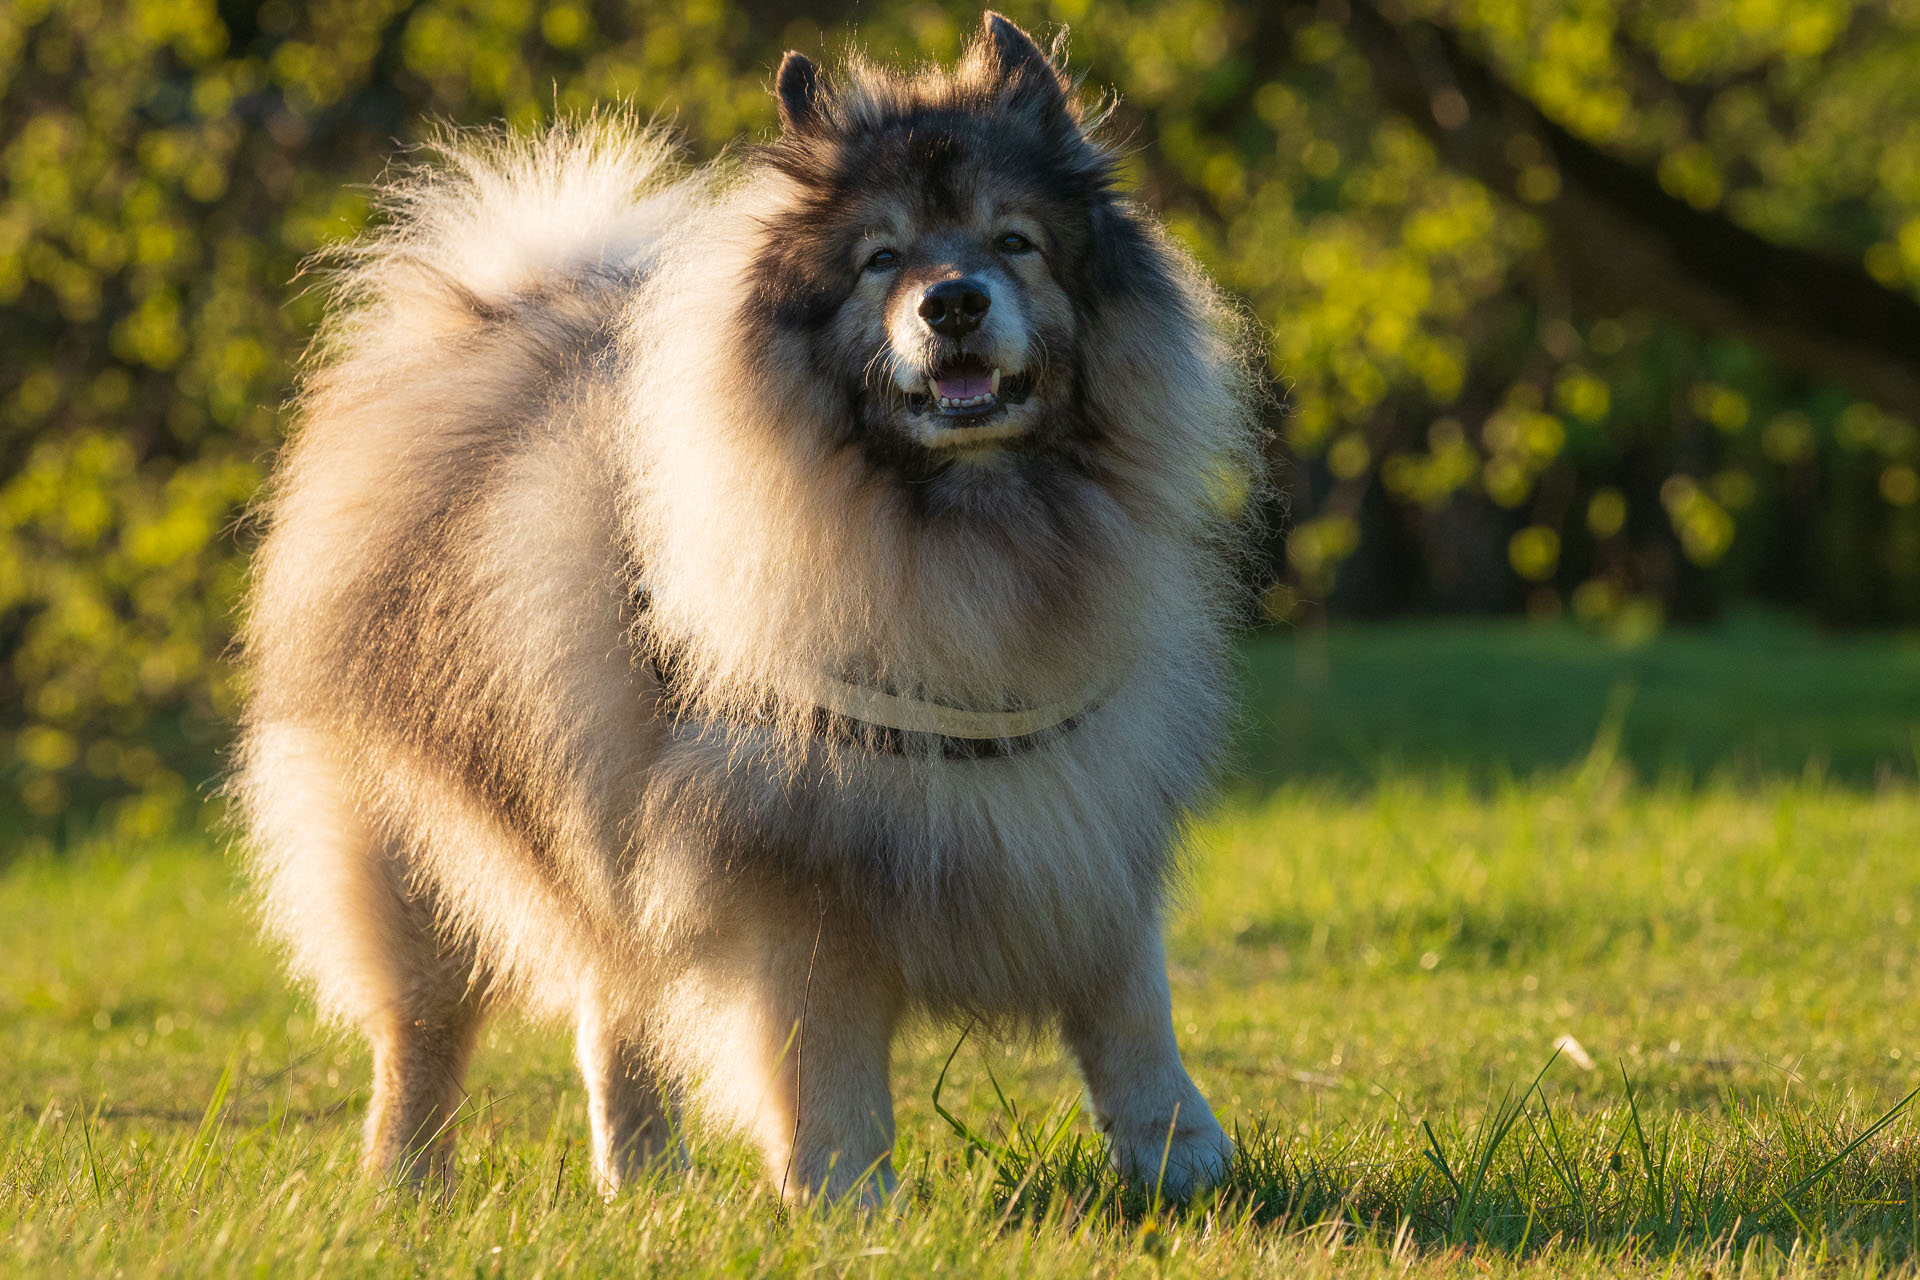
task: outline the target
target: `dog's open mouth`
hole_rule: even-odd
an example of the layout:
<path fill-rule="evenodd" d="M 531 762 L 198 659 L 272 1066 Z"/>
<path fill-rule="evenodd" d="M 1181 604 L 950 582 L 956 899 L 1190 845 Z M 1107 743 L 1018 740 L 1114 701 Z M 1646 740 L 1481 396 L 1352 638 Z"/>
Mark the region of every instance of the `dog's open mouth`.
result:
<path fill-rule="evenodd" d="M 1032 389 L 1033 381 L 1030 375 L 1020 374 L 1003 377 L 1001 370 L 971 356 L 944 362 L 928 376 L 923 392 L 908 395 L 908 408 L 917 413 L 935 414 L 947 418 L 978 418 L 1026 400 Z"/>

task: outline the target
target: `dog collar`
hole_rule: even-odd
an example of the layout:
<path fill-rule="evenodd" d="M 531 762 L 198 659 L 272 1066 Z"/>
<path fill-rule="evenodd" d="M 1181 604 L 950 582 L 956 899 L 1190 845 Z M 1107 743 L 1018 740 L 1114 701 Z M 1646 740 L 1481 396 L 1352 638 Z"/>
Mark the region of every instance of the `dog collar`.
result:
<path fill-rule="evenodd" d="M 969 710 L 831 679 L 817 689 L 810 722 L 816 737 L 886 755 L 917 755 L 929 749 L 948 759 L 1004 758 L 1031 749 L 1051 735 L 1075 730 L 1105 697 L 999 712 Z M 646 661 L 660 689 L 660 705 L 676 720 L 684 718 L 691 708 L 673 662 L 650 650 Z M 766 724 L 773 717 L 742 717 L 742 724 Z"/>
<path fill-rule="evenodd" d="M 822 680 L 814 692 L 813 729 L 817 737 L 881 753 L 897 755 L 917 754 L 929 747 L 948 759 L 1003 758 L 1032 748 L 1051 734 L 1073 731 L 1105 700 L 1106 692 L 1087 699 L 1062 701 L 1038 707 L 984 712 L 906 696 L 886 690 L 830 678 Z M 645 647 L 646 662 L 660 688 L 660 705 L 678 720 L 690 709 L 672 657 L 649 645 Z M 633 593 L 636 605 L 643 613 L 651 601 L 643 583 Z"/>
<path fill-rule="evenodd" d="M 816 690 L 814 722 L 816 734 L 888 754 L 909 754 L 916 743 L 931 743 L 944 757 L 967 759 L 1003 757 L 1030 749 L 1051 733 L 1074 730 L 1104 699 L 1058 702 L 1040 707 L 994 712 L 970 710 L 837 680 L 827 680 Z"/>

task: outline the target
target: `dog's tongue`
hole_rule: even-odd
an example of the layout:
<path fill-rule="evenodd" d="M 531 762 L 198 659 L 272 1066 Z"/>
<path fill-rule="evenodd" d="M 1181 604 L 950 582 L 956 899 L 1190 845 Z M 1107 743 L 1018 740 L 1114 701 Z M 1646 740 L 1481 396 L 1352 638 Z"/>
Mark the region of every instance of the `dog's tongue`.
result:
<path fill-rule="evenodd" d="M 943 376 L 937 376 L 934 380 L 938 396 L 953 400 L 965 400 L 986 394 L 990 388 L 990 376 L 987 371 L 976 369 L 962 369 Z"/>

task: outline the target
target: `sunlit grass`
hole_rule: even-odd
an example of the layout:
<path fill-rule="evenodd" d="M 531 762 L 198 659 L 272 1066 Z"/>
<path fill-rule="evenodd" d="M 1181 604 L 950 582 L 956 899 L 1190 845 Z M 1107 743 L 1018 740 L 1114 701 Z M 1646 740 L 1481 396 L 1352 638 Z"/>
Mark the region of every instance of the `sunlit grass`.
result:
<path fill-rule="evenodd" d="M 1406 628 L 1335 639 L 1327 675 L 1313 675 L 1287 645 L 1256 649 L 1257 706 L 1297 716 L 1297 766 L 1236 788 L 1195 835 L 1195 873 L 1171 932 L 1176 1011 L 1193 1073 L 1242 1141 L 1236 1172 L 1221 1197 L 1182 1211 L 1107 1178 L 1070 1074 L 1050 1045 L 1008 1045 L 929 1026 L 906 1036 L 896 1071 L 905 1197 L 894 1212 L 781 1211 L 737 1143 L 697 1134 L 695 1166 L 602 1206 L 586 1179 L 584 1116 L 563 1035 L 506 1021 L 491 1030 L 474 1074 L 455 1188 L 442 1200 L 367 1188 L 353 1169 L 367 1064 L 352 1039 L 320 1028 L 255 939 L 229 867 L 204 840 L 16 863 L 0 877 L 0 1239 L 9 1270 L 55 1274 L 851 1274 L 1661 1274 L 1728 1269 L 1862 1275 L 1920 1258 L 1920 1155 L 1908 1095 L 1920 1081 L 1920 993 L 1913 916 L 1920 899 L 1920 789 L 1896 756 L 1915 686 L 1900 645 L 1811 647 L 1796 672 L 1829 692 L 1754 703 L 1751 642 L 1701 640 L 1629 656 L 1557 637 L 1475 628 Z M 1531 738 L 1435 721 L 1482 703 L 1542 716 Z M 1752 743 L 1829 742 L 1828 768 L 1772 771 Z M 1665 672 L 1682 671 L 1699 714 L 1642 725 Z M 1651 767 L 1664 740 L 1698 752 L 1698 769 Z M 1585 725 L 1559 750 L 1556 697 Z M 1567 650 L 1559 667 L 1526 651 L 1547 642 Z M 1341 761 L 1346 750 L 1380 762 L 1361 775 Z M 1395 740 L 1440 742 L 1433 755 L 1395 749 Z M 1611 694 L 1629 676 L 1640 682 L 1631 704 Z"/>

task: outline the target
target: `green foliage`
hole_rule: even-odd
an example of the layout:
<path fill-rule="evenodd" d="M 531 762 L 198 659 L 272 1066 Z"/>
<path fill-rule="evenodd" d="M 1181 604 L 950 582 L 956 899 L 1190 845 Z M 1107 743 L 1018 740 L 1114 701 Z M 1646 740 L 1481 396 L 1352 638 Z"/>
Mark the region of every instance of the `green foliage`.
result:
<path fill-rule="evenodd" d="M 781 48 L 842 44 L 844 14 L 725 0 L 617 5 L 576 0 L 72 0 L 19 0 L 0 9 L 0 633 L 0 809 L 45 835 L 105 818 L 132 833 L 161 829 L 209 776 L 236 695 L 221 662 L 243 580 L 245 509 L 280 437 L 282 405 L 319 306 L 298 265 L 364 221 L 367 182 L 434 117 L 527 125 L 614 98 L 665 110 L 700 157 L 772 125 L 765 80 Z M 1385 109 L 1336 9 L 1204 0 L 1057 0 L 1013 15 L 1039 28 L 1071 24 L 1073 65 L 1118 88 L 1138 187 L 1268 326 L 1271 368 L 1292 398 L 1283 433 L 1295 519 L 1269 610 L 1527 607 L 1628 636 L 1756 592 L 1849 620 L 1920 619 L 1920 438 L 1912 423 L 1723 336 L 1699 334 L 1629 298 L 1599 312 L 1570 303 L 1539 211 L 1562 181 L 1538 149 L 1516 141 L 1517 199 L 1449 170 L 1413 123 Z M 1887 287 L 1913 291 L 1920 274 L 1920 18 L 1913 0 L 1651 4 L 1425 0 L 1408 8 L 1455 31 L 1562 126 L 1653 172 L 1678 197 L 1768 237 L 1856 261 Z M 915 2 L 856 12 L 859 39 L 876 54 L 951 56 L 978 15 L 970 5 Z"/>
<path fill-rule="evenodd" d="M 0 685 L 9 812 L 44 833 L 92 826 L 99 803 L 120 830 L 149 835 L 169 825 L 208 777 L 236 696 L 221 660 L 244 579 L 239 522 L 281 434 L 281 406 L 319 305 L 297 280 L 300 262 L 324 244 L 353 232 L 367 214 L 364 185 L 431 114 L 478 122 L 506 114 L 521 124 L 614 97 L 682 104 L 679 120 L 704 152 L 770 118 L 741 13 L 716 4 L 625 11 L 611 22 L 573 5 L 105 3 L 27 3 L 0 9 L 0 350 Z"/>
<path fill-rule="evenodd" d="M 1726 597 L 1760 592 L 1854 622 L 1914 618 L 1920 610 L 1920 497 L 1915 426 L 1729 338 L 1694 333 L 1629 295 L 1603 311 L 1576 311 L 1564 279 L 1581 264 L 1553 259 L 1531 207 L 1557 195 L 1561 177 L 1529 136 L 1508 143 L 1519 199 L 1507 203 L 1440 168 L 1424 140 L 1373 102 L 1368 64 L 1332 20 L 1298 27 L 1293 68 L 1252 99 L 1275 144 L 1244 211 L 1218 200 L 1230 275 L 1275 322 L 1275 367 L 1294 387 L 1289 443 L 1308 464 L 1295 478 L 1301 523 L 1288 550 L 1298 589 L 1359 607 L 1496 607 L 1524 600 L 1532 613 L 1572 611 L 1602 628 L 1655 611 L 1700 616 Z M 1912 291 L 1920 280 L 1920 79 L 1920 10 L 1909 4 L 1423 3 L 1407 8 L 1459 34 L 1560 126 L 1654 172 L 1669 193 L 1772 240 L 1859 264 L 1886 287 Z M 1364 582 L 1343 582 L 1339 569 L 1355 553 L 1376 563 Z M 1435 90 L 1435 116 L 1464 126 L 1465 106 Z M 1514 574 L 1503 581 L 1483 571 L 1504 550 Z M 1297 589 L 1276 598 L 1282 614 L 1301 599 Z"/>

